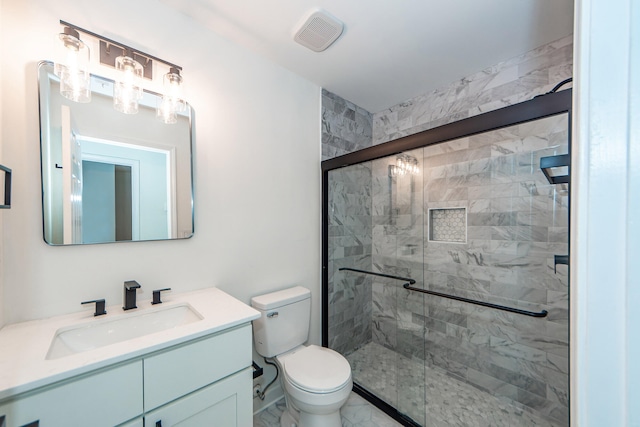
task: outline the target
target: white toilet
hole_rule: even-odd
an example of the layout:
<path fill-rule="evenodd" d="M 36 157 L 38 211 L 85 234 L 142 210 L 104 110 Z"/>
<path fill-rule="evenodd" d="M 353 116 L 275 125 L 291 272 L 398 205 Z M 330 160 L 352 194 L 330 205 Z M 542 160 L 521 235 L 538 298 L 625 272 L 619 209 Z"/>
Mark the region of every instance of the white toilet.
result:
<path fill-rule="evenodd" d="M 265 358 L 275 358 L 286 400 L 287 408 L 281 418 L 281 427 L 341 427 L 340 409 L 348 399 L 352 388 L 351 368 L 347 360 L 340 354 L 330 349 L 314 345 L 304 346 L 308 338 L 310 321 L 310 291 L 303 287 L 298 286 L 287 289 L 251 298 L 251 305 L 261 312 L 261 317 L 253 322 L 253 333 L 256 351 Z"/>

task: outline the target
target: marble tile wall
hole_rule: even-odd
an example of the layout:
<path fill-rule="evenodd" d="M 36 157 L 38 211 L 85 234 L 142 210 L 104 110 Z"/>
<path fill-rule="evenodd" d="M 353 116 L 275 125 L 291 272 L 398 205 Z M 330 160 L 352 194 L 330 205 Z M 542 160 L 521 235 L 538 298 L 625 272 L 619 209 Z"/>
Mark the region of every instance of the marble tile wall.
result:
<path fill-rule="evenodd" d="M 372 129 L 373 117 L 371 113 L 344 99 L 328 91 L 323 89 L 322 94 L 322 161 L 331 158 L 372 146 Z"/>
<path fill-rule="evenodd" d="M 371 317 L 373 301 L 371 291 L 371 276 L 337 270 L 342 267 L 370 270 L 371 260 L 372 227 L 371 214 L 371 165 L 367 163 L 333 171 L 329 175 L 329 261 L 328 265 L 329 321 L 329 347 L 347 355 L 371 341 L 372 326 Z"/>
<path fill-rule="evenodd" d="M 524 101 L 550 90 L 558 83 L 572 76 L 572 53 L 573 45 L 572 36 L 568 36 L 464 78 L 448 86 L 426 94 L 422 94 L 385 110 L 375 113 L 373 117 L 373 145 L 385 142 L 489 111 Z"/>

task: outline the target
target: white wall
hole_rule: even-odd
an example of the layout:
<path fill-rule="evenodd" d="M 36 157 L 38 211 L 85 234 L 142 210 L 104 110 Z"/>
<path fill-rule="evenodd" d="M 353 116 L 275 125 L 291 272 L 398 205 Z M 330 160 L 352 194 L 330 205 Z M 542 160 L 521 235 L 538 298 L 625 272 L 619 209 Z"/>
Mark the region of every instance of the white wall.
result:
<path fill-rule="evenodd" d="M 313 291 L 312 342 L 320 342 L 320 88 L 297 76 L 213 34 L 156 1 L 38 0 L 3 1 L 2 6 L 2 56 L 12 61 L 2 61 L 2 122 L 12 124 L 2 128 L 3 160 L 14 169 L 14 207 L 4 218 L 4 307 L 6 323 L 83 310 L 79 301 L 105 297 L 108 304 L 121 305 L 123 280 L 136 279 L 142 284 L 141 299 L 150 299 L 153 288 L 172 287 L 175 293 L 214 285 L 246 302 L 255 295 L 300 283 Z M 187 99 L 196 110 L 195 179 L 195 236 L 188 240 L 63 247 L 47 247 L 42 238 L 42 228 L 36 63 L 50 55 L 51 41 L 59 31 L 61 19 L 181 65 L 188 88 Z"/>
<path fill-rule="evenodd" d="M 3 269 L 4 262 L 3 257 L 3 249 L 2 226 L 0 226 L 0 327 L 4 326 L 4 314 Z M 4 52 L 4 38 L 2 33 L 1 35 L 1 24 L 0 27 L 0 52 Z M 0 102 L 0 136 L 2 136 L 2 117 L 3 119 L 2 112 L 3 111 L 2 102 Z M 3 138 L 0 138 L 0 163 L 3 158 L 2 154 Z M 3 13 L 0 0 L 0 23 L 2 23 Z M 2 66 L 0 64 L 0 82 L 3 82 L 3 77 Z M 0 212 L 0 225 L 3 223 L 4 213 Z M 2 88 L 3 84 L 0 84 L 0 99 L 3 99 L 2 95 L 3 93 Z"/>
<path fill-rule="evenodd" d="M 573 133 L 578 149 L 572 152 L 572 185 L 573 189 L 571 258 L 572 272 L 572 426 L 640 426 L 640 369 L 637 362 L 640 357 L 640 311 L 637 306 L 640 299 L 640 230 L 638 223 L 640 212 L 640 48 L 640 6 L 637 1 L 579 0 L 576 4 L 577 41 L 575 50 L 576 86 Z"/>

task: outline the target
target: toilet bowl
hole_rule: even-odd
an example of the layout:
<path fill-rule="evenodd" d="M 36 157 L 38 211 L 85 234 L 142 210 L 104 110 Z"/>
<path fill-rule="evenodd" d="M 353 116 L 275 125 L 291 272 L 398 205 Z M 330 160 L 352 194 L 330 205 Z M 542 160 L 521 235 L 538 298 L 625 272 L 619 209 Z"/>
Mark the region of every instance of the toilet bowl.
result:
<path fill-rule="evenodd" d="M 288 400 L 291 418 L 299 422 L 299 427 L 318 427 L 341 426 L 340 409 L 348 399 L 353 386 L 350 366 L 344 357 L 332 350 L 314 345 L 310 345 L 276 357 L 277 362 L 281 370 L 281 383 Z M 290 424 L 282 423 L 283 427 L 290 427 Z"/>
<path fill-rule="evenodd" d="M 344 357 L 333 350 L 315 345 L 303 345 L 308 336 L 310 313 L 310 290 L 299 286 L 251 298 L 251 305 L 261 312 L 261 317 L 253 322 L 254 340 L 257 352 L 265 358 L 274 358 L 279 370 L 280 379 L 285 396 L 287 407 L 281 418 L 281 427 L 341 427 L 340 409 L 348 399 L 353 385 L 350 365 Z"/>

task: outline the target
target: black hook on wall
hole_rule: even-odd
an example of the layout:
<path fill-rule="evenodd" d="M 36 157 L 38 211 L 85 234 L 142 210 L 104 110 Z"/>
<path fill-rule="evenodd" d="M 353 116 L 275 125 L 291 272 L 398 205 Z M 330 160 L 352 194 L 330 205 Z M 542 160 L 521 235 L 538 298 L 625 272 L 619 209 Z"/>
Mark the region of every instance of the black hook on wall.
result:
<path fill-rule="evenodd" d="M 4 204 L 0 205 L 0 209 L 11 209 L 11 200 L 12 174 L 12 170 L 6 166 L 0 165 L 0 170 L 5 171 L 4 188 Z"/>

